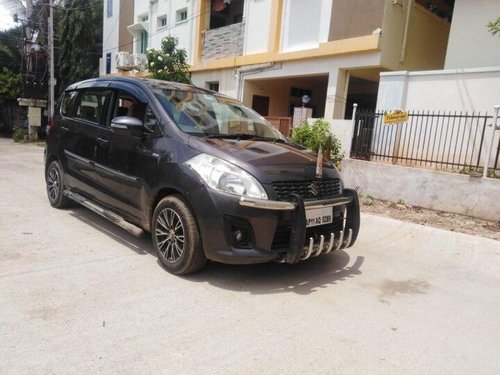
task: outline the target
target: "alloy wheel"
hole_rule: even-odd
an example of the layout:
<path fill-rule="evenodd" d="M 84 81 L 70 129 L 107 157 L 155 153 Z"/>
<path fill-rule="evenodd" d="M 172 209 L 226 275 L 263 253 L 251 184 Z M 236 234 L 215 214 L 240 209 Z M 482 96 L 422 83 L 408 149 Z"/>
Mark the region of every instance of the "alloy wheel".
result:
<path fill-rule="evenodd" d="M 185 235 L 184 227 L 179 215 L 171 208 L 163 209 L 158 216 L 155 231 L 157 245 L 160 252 L 165 260 L 170 263 L 175 263 L 181 258 L 184 251 Z"/>
<path fill-rule="evenodd" d="M 56 168 L 50 168 L 48 172 L 47 181 L 47 187 L 49 196 L 52 201 L 55 201 L 59 197 L 61 181 L 60 177 L 59 172 Z"/>

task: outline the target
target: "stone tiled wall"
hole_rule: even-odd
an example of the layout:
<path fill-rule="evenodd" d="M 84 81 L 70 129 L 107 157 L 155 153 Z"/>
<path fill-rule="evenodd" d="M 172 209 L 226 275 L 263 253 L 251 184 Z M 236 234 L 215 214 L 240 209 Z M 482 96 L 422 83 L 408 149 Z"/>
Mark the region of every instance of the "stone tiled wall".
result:
<path fill-rule="evenodd" d="M 202 50 L 202 59 L 208 59 L 210 60 L 223 58 L 243 54 L 245 24 L 246 23 L 242 22 L 211 30 L 206 30 Z"/>

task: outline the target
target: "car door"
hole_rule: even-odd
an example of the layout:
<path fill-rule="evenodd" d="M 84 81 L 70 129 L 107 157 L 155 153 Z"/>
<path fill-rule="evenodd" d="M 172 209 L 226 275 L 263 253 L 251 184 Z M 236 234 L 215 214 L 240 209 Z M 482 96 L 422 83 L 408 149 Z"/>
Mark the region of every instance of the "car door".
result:
<path fill-rule="evenodd" d="M 108 122 L 98 135 L 102 143 L 98 145 L 97 158 L 95 166 L 103 192 L 106 194 L 106 205 L 110 206 L 126 218 L 131 219 L 135 218 L 142 222 L 145 182 L 147 173 L 156 167 L 157 159 L 152 150 L 154 140 L 161 135 L 157 126 L 157 117 L 152 108 L 130 92 L 122 89 L 115 89 L 113 97 Z M 139 136 L 116 131 L 110 125 L 112 119 L 119 116 L 125 116 L 139 118 L 145 125 L 144 132 Z"/>
<path fill-rule="evenodd" d="M 67 181 L 68 186 L 91 196 L 95 195 L 95 190 L 98 185 L 97 177 L 94 167 L 98 137 L 106 118 L 106 109 L 111 99 L 112 90 L 107 89 L 97 88 L 80 89 L 75 92 L 76 97 L 70 113 L 65 118 L 60 130 L 64 135 L 64 159 L 68 176 Z"/>

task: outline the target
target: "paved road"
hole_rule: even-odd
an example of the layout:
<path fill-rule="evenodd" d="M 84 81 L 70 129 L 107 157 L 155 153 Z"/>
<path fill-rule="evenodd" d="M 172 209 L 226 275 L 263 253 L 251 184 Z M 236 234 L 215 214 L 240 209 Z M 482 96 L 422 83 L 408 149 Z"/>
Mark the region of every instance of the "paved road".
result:
<path fill-rule="evenodd" d="M 43 149 L 35 145 L 18 145 L 0 138 L 0 373 L 150 373 L 159 371 L 173 373 L 296 373 L 375 374 L 382 373 L 489 374 L 500 373 L 500 242 L 363 214 L 361 234 L 353 248 L 296 265 L 273 264 L 237 267 L 211 263 L 201 273 L 183 278 L 170 275 L 159 266 L 147 236 L 137 239 L 83 208 L 57 210 L 50 207 L 46 198 L 43 175 Z"/>

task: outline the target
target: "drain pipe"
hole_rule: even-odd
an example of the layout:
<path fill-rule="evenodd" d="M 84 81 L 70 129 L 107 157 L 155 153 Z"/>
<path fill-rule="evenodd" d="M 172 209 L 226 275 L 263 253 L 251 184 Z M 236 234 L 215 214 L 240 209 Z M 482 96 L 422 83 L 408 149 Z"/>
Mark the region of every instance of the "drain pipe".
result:
<path fill-rule="evenodd" d="M 491 155 L 491 151 L 493 146 L 493 142 L 495 137 L 495 131 L 500 130 L 500 129 L 497 125 L 497 120 L 499 116 L 500 105 L 495 105 L 494 108 L 494 112 L 493 121 L 491 125 L 492 129 L 491 139 L 487 145 L 486 159 L 485 160 L 483 174 L 483 178 L 487 177 L 488 168 Z"/>
<path fill-rule="evenodd" d="M 269 63 L 265 63 L 256 65 L 253 65 L 237 68 L 235 73 L 236 81 L 236 96 L 239 101 L 242 101 L 242 86 L 243 76 L 249 74 L 253 74 L 267 70 L 275 66 L 274 61 Z"/>
<path fill-rule="evenodd" d="M 413 0 L 407 0 L 406 3 L 406 15 L 403 34 L 403 38 L 401 51 L 400 58 L 400 63 L 401 63 L 405 60 L 406 54 L 408 35 L 409 26 L 412 8 L 413 6 Z"/>

